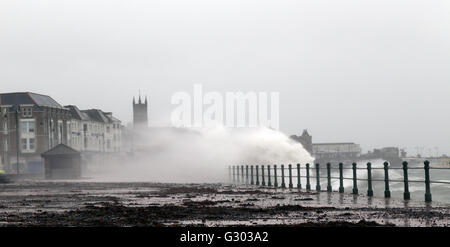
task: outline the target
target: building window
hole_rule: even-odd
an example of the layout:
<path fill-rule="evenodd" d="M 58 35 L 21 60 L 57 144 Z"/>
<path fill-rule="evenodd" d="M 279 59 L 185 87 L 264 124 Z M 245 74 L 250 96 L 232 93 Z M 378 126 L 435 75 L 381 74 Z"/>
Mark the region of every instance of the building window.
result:
<path fill-rule="evenodd" d="M 21 129 L 22 133 L 34 133 L 35 131 L 35 120 L 22 120 L 21 123 Z"/>
<path fill-rule="evenodd" d="M 35 124 L 34 120 L 32 121 L 30 121 L 28 125 L 28 130 L 30 133 L 34 133 L 35 131 Z"/>
<path fill-rule="evenodd" d="M 35 139 L 34 138 L 30 138 L 29 140 L 28 138 L 29 149 L 31 150 L 35 150 Z"/>
<path fill-rule="evenodd" d="M 25 138 L 23 138 L 21 139 L 22 151 L 27 151 L 28 150 L 27 139 Z"/>
<path fill-rule="evenodd" d="M 23 117 L 32 117 L 32 107 L 24 107 L 23 109 L 22 107 Z"/>
<path fill-rule="evenodd" d="M 33 120 L 25 120 L 21 121 L 21 129 L 22 133 L 34 133 L 35 131 L 35 121 Z"/>
<path fill-rule="evenodd" d="M 28 122 L 22 122 L 21 127 L 21 133 L 28 133 Z"/>
<path fill-rule="evenodd" d="M 21 138 L 21 143 L 22 151 L 25 152 L 34 152 L 36 148 L 35 141 L 35 139 L 33 138 Z"/>
<path fill-rule="evenodd" d="M 22 151 L 25 152 L 34 152 L 36 148 L 35 133 L 35 120 L 33 119 L 24 119 L 20 120 L 20 126 L 21 134 L 20 132 L 21 138 L 21 143 Z"/>
<path fill-rule="evenodd" d="M 5 153 L 8 152 L 8 140 L 6 139 L 4 139 L 4 144 L 3 142 L 4 146 L 4 151 Z"/>

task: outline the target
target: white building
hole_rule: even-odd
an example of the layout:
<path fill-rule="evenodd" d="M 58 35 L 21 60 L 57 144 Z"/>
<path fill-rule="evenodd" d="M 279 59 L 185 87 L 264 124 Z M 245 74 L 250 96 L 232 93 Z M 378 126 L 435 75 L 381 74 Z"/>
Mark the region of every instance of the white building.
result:
<path fill-rule="evenodd" d="M 122 128 L 121 121 L 114 117 L 113 117 L 111 112 L 106 113 L 98 109 L 80 110 L 75 106 L 70 105 L 65 107 L 71 110 L 72 118 L 68 124 L 69 135 L 68 140 L 69 146 L 81 152 L 104 153 L 113 153 L 121 151 L 121 134 Z"/>
<path fill-rule="evenodd" d="M 313 143 L 313 152 L 314 156 L 318 159 L 322 159 L 345 158 L 355 158 L 360 156 L 361 152 L 361 148 L 359 144 L 351 143 Z"/>

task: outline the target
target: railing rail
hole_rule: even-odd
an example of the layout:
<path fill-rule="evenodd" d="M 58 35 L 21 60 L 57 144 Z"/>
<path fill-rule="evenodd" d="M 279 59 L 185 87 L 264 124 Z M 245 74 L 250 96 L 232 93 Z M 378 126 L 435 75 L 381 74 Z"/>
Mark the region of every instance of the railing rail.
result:
<path fill-rule="evenodd" d="M 390 183 L 404 183 L 403 196 L 404 200 L 410 200 L 409 183 L 424 183 L 425 187 L 425 202 L 432 202 L 431 188 L 431 184 L 450 184 L 450 181 L 430 180 L 430 170 L 450 170 L 450 168 L 436 167 L 437 168 L 430 167 L 430 162 L 425 160 L 423 168 L 417 167 L 408 167 L 408 162 L 402 162 L 402 167 L 390 167 L 388 162 L 384 162 L 383 167 L 373 167 L 369 161 L 364 168 L 358 167 L 358 163 L 352 163 L 351 167 L 345 168 L 343 163 L 339 163 L 337 167 L 332 167 L 331 163 L 326 163 L 326 176 L 320 176 L 321 165 L 317 162 L 313 169 L 315 169 L 315 175 L 311 175 L 311 165 L 307 162 L 304 167 L 297 163 L 295 168 L 289 163 L 286 168 L 282 163 L 279 168 L 276 164 L 272 165 L 244 165 L 230 166 L 228 170 L 229 174 L 229 178 L 232 183 L 239 184 L 249 184 L 258 186 L 278 188 L 278 182 L 281 177 L 281 188 L 286 190 L 285 175 L 287 169 L 288 183 L 289 190 L 294 188 L 293 179 L 297 178 L 297 188 L 302 190 L 301 178 L 306 178 L 306 190 L 311 190 L 311 179 L 315 178 L 316 182 L 316 190 L 321 192 L 321 179 L 326 179 L 327 183 L 327 187 L 326 191 L 332 192 L 332 179 L 339 180 L 339 193 L 344 193 L 343 180 L 353 180 L 352 194 L 359 194 L 357 181 L 367 181 L 367 196 L 371 197 L 374 195 L 372 182 L 384 182 L 384 198 L 391 198 Z M 424 180 L 410 180 L 408 176 L 408 170 L 413 169 L 424 169 Z M 403 180 L 389 178 L 389 170 L 403 170 Z M 384 179 L 374 179 L 372 176 L 372 170 L 384 170 Z M 357 178 L 357 170 L 367 170 L 367 178 Z M 343 170 L 352 170 L 352 177 L 344 177 Z M 339 177 L 331 176 L 331 170 L 339 170 Z M 296 173 L 291 170 L 297 169 Z M 305 173 L 300 171 L 305 169 Z"/>

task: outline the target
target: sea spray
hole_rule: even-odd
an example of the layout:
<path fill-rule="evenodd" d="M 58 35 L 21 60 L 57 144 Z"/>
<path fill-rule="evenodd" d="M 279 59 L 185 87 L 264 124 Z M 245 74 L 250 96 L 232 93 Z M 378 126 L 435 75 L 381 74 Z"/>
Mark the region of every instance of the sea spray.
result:
<path fill-rule="evenodd" d="M 226 128 L 221 125 L 207 128 L 186 129 L 176 128 L 151 128 L 144 133 L 140 133 L 139 143 L 134 143 L 133 152 L 120 161 L 109 162 L 95 168 L 95 172 L 89 172 L 85 175 L 100 181 L 128 181 L 198 183 L 203 182 L 226 182 L 228 178 L 228 172 L 227 167 L 231 165 L 259 165 L 301 163 L 313 162 L 313 157 L 305 150 L 301 144 L 292 140 L 286 135 L 281 132 L 268 128 Z"/>

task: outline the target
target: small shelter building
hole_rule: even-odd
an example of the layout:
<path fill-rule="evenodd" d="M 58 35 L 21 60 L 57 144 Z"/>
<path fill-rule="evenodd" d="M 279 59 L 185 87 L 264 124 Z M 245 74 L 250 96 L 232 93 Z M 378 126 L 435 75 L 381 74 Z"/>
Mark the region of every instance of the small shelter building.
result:
<path fill-rule="evenodd" d="M 48 179 L 72 179 L 81 177 L 81 153 L 78 151 L 64 144 L 60 144 L 41 154 L 41 156 L 44 160 L 45 178 Z"/>

